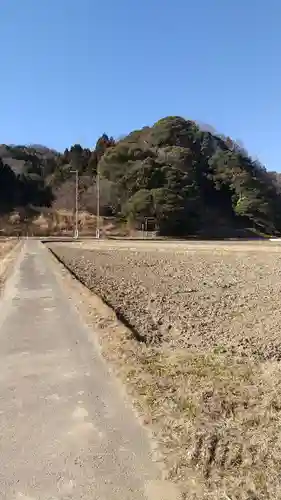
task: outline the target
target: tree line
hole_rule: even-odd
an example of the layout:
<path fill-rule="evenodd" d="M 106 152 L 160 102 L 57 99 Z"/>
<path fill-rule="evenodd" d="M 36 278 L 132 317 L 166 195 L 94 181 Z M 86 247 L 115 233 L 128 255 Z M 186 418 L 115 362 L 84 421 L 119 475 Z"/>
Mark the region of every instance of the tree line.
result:
<path fill-rule="evenodd" d="M 251 158 L 244 149 L 228 137 L 222 137 L 202 129 L 193 121 L 178 117 L 168 117 L 158 121 L 151 127 L 142 128 L 117 141 L 103 133 L 92 150 L 76 144 L 61 153 L 38 146 L 5 146 L 5 154 L 0 152 L 0 211 L 8 212 L 19 206 L 57 206 L 63 199 L 63 192 L 69 199 L 69 204 L 73 203 L 70 187 L 73 183 L 72 169 L 78 169 L 80 181 L 80 197 L 85 209 L 95 212 L 95 187 L 98 170 L 101 181 L 101 213 L 124 220 L 133 227 L 141 228 L 146 220 L 150 220 L 162 235 L 185 236 L 215 231 L 218 227 L 236 229 L 249 228 L 270 234 L 279 234 L 281 230 L 281 203 L 280 180 L 278 174 L 269 172 L 257 161 Z"/>

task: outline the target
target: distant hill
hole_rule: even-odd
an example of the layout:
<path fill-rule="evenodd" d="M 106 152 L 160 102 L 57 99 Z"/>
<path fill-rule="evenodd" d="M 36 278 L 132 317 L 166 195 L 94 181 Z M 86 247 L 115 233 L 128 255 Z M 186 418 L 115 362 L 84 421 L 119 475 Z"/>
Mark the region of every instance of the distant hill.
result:
<path fill-rule="evenodd" d="M 100 200 L 101 214 L 127 222 L 132 227 L 137 229 L 149 224 L 165 235 L 185 236 L 215 232 L 219 230 L 227 232 L 243 231 L 249 229 L 269 234 L 281 234 L 281 189 L 280 174 L 269 172 L 258 162 L 252 159 L 240 143 L 218 133 L 211 126 L 174 116 L 162 119 L 154 124 L 135 131 L 117 141 L 105 134 L 99 138 L 93 151 L 76 144 L 61 153 L 38 144 L 22 145 L 0 145 L 0 211 L 4 214 L 12 213 L 17 207 L 52 207 L 56 210 L 67 209 L 72 211 L 74 200 L 74 169 L 79 170 L 79 197 L 80 209 L 92 214 L 96 213 L 96 177 L 98 167 L 100 172 Z"/>
<path fill-rule="evenodd" d="M 220 229 L 234 230 L 248 228 L 271 234 L 279 234 L 281 227 L 281 204 L 280 191 L 275 177 L 268 173 L 264 167 L 252 159 L 238 143 L 230 138 L 205 130 L 195 122 L 178 117 L 168 117 L 160 120 L 152 126 L 131 133 L 106 151 L 100 162 L 101 175 L 115 184 L 118 194 L 118 209 L 133 224 L 142 224 L 145 218 L 149 217 L 154 219 L 159 230 L 164 234 L 180 235 L 214 233 Z"/>
<path fill-rule="evenodd" d="M 0 159 L 2 159 L 3 163 L 7 164 L 17 173 L 21 173 L 24 168 L 26 164 L 30 163 L 35 162 L 42 165 L 43 168 L 48 162 L 53 162 L 55 167 L 56 160 L 61 155 L 53 150 L 43 146 L 39 145 L 31 145 L 27 146 L 21 145 L 10 145 L 0 144 Z"/>

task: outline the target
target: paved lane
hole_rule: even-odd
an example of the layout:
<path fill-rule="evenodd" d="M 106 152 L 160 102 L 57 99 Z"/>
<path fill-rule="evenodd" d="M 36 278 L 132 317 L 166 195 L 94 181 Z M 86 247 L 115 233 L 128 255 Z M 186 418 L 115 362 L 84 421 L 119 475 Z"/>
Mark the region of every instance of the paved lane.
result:
<path fill-rule="evenodd" d="M 48 252 L 38 241 L 26 241 L 11 276 L 6 285 L 4 296 L 0 303 L 0 499 L 5 500 L 139 500 L 147 498 L 167 499 L 167 488 L 156 496 L 158 469 L 151 459 L 147 438 L 130 409 L 125 405 L 115 382 L 108 373 L 105 365 L 88 339 L 86 328 L 56 279 Z"/>

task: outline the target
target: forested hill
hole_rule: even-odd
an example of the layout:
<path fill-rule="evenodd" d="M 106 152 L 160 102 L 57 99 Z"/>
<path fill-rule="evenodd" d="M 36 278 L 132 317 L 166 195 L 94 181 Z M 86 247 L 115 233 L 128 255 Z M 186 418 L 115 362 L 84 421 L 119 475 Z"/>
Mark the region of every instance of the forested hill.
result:
<path fill-rule="evenodd" d="M 117 142 L 105 134 L 98 140 L 92 151 L 77 144 L 60 153 L 39 145 L 22 146 L 0 145 L 0 209 L 2 213 L 12 212 L 20 207 L 36 206 L 60 208 L 73 208 L 73 169 L 79 169 L 80 207 L 95 214 L 96 198 L 95 181 L 98 168 L 101 176 L 101 213 L 126 219 L 131 226 L 140 227 L 147 218 L 162 234 L 183 236 L 214 231 L 221 226 L 235 229 L 252 228 L 270 234 L 279 234 L 281 230 L 281 191 L 279 174 L 270 173 L 258 162 L 250 158 L 247 152 L 229 138 L 219 136 L 199 126 L 194 122 L 178 117 L 167 117 L 148 127 L 134 131 Z"/>

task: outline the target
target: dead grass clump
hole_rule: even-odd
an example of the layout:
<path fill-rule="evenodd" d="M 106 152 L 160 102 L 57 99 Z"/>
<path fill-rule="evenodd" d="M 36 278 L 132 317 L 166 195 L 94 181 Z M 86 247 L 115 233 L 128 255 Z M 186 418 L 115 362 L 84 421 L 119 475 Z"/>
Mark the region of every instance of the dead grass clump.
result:
<path fill-rule="evenodd" d="M 262 498 L 268 499 L 281 498 L 281 440 L 280 436 L 281 386 L 281 368 L 278 363 L 257 364 L 252 360 L 233 359 L 224 354 L 201 354 L 182 351 L 174 351 L 149 348 L 125 349 L 114 344 L 115 354 L 106 353 L 108 357 L 114 356 L 114 363 L 119 355 L 122 362 L 119 372 L 124 382 L 131 387 L 138 409 L 145 417 L 144 421 L 150 425 L 159 443 L 166 467 L 169 472 L 169 478 L 179 482 L 188 499 L 217 498 L 245 499 Z"/>

